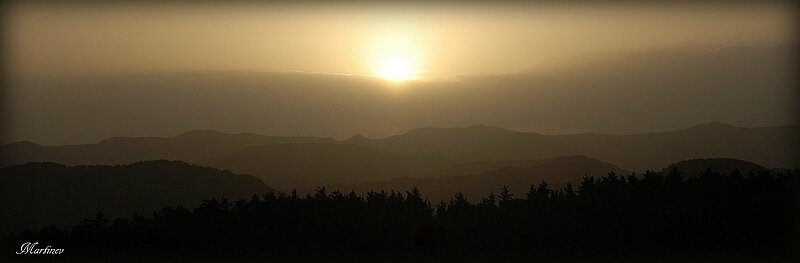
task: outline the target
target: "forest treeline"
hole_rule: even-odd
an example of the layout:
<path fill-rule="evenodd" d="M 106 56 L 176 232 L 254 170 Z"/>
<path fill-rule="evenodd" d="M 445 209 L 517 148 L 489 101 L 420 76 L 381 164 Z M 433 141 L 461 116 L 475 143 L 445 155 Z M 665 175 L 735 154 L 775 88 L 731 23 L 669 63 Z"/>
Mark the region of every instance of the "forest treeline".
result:
<path fill-rule="evenodd" d="M 745 175 L 736 171 L 726 174 L 706 170 L 698 176 L 686 177 L 674 169 L 667 172 L 648 171 L 643 174 L 622 176 L 612 173 L 599 178 L 586 177 L 579 184 L 553 190 L 545 182 L 532 186 L 525 196 L 515 196 L 505 187 L 489 194 L 479 202 L 471 203 L 459 193 L 448 202 L 431 203 L 415 188 L 406 191 L 370 192 L 363 195 L 318 189 L 316 193 L 299 196 L 295 192 L 289 193 L 255 195 L 248 200 L 209 199 L 196 208 L 166 207 L 148 217 L 136 214 L 129 218 L 105 218 L 102 213 L 83 220 L 71 229 L 52 227 L 5 236 L 11 251 L 17 251 L 23 242 L 34 241 L 66 249 L 65 255 L 216 254 L 257 255 L 421 255 L 448 253 L 523 255 L 541 253 L 614 254 L 687 254 L 724 253 L 785 254 L 798 245 L 800 170 L 781 172 L 762 171 Z"/>

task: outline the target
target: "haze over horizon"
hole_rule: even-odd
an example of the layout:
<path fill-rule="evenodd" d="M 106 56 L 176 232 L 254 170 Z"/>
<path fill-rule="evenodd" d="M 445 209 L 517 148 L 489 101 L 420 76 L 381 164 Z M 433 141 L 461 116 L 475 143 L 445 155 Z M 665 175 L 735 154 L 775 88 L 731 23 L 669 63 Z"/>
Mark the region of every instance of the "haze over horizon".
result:
<path fill-rule="evenodd" d="M 107 138 L 121 136 L 172 136 L 189 130 L 202 129 L 290 136 L 303 135 L 345 139 L 357 134 L 376 139 L 423 127 L 461 127 L 482 124 L 520 131 L 554 134 L 592 133 L 630 134 L 676 130 L 714 121 L 745 127 L 798 125 L 800 91 L 797 87 L 793 3 L 773 2 L 724 6 L 699 4 L 586 5 L 526 4 L 477 5 L 429 4 L 389 5 L 261 4 L 200 5 L 182 4 L 123 4 L 51 5 L 15 3 L 7 9 L 6 87 L 3 92 L 1 144 L 25 140 L 48 145 L 91 143 Z"/>
<path fill-rule="evenodd" d="M 518 133 L 535 134 L 549 136 L 564 136 L 594 134 L 599 135 L 621 136 L 666 133 L 701 127 L 727 127 L 748 129 L 793 127 L 800 126 L 800 124 L 793 124 L 781 125 L 744 127 L 716 121 L 711 121 L 677 129 L 634 133 L 617 133 L 613 134 L 609 133 L 585 132 L 556 134 L 543 133 L 534 131 L 529 131 L 517 130 L 483 124 L 477 124 L 461 126 L 449 126 L 445 127 L 433 126 L 429 126 L 413 128 L 393 134 L 375 137 L 366 136 L 360 133 L 356 133 L 352 135 L 338 138 L 330 136 L 317 136 L 290 134 L 275 134 L 241 131 L 242 132 L 211 129 L 191 129 L 174 134 L 162 135 L 121 135 L 108 137 L 95 141 L 75 143 L 55 144 L 45 144 L 34 141 L 26 140 L 21 140 L 0 144 L 0 146 L 21 142 L 28 142 L 45 146 L 54 146 L 81 145 L 99 143 L 110 139 L 119 138 L 170 138 L 198 132 L 204 132 L 219 133 L 229 135 L 253 135 L 283 137 L 303 137 L 325 139 L 332 140 L 332 142 L 345 142 L 355 139 L 368 139 L 377 140 L 390 138 L 405 135 L 418 130 L 437 129 L 443 130 L 456 129 L 461 129 L 466 130 L 480 128 L 496 129 Z"/>

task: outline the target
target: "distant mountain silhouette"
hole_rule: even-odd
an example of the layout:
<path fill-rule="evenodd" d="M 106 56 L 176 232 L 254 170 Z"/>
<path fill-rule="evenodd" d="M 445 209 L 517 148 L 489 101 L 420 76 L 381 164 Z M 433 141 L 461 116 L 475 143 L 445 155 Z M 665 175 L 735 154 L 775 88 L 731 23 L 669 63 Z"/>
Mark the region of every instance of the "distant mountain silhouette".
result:
<path fill-rule="evenodd" d="M 581 134 L 565 135 L 548 135 L 514 131 L 482 125 L 465 128 L 425 128 L 415 129 L 403 134 L 380 139 L 371 139 L 358 135 L 341 142 L 328 138 L 304 137 L 281 137 L 250 134 L 233 134 L 204 130 L 192 131 L 171 138 L 123 137 L 111 138 L 96 144 L 55 146 L 44 146 L 29 142 L 18 142 L 0 147 L 0 165 L 8 165 L 43 161 L 68 164 L 121 164 L 144 160 L 159 159 L 181 160 L 254 175 L 264 180 L 267 184 L 287 190 L 295 187 L 373 182 L 402 177 L 454 176 L 487 172 L 506 167 L 526 168 L 560 156 L 581 155 L 615 164 L 625 169 L 640 172 L 646 169 L 658 169 L 682 160 L 708 158 L 734 158 L 759 163 L 769 168 L 793 168 L 800 165 L 800 126 L 743 128 L 716 122 L 712 122 L 677 131 L 629 135 Z"/>
<path fill-rule="evenodd" d="M 249 146 L 283 143 L 311 143 L 334 142 L 331 138 L 303 137 L 281 137 L 260 135 L 247 133 L 237 134 L 230 134 L 209 130 L 195 130 L 169 138 L 147 137 L 118 137 L 107 139 L 95 144 L 52 146 L 44 146 L 29 142 L 17 142 L 0 147 L 0 167 L 10 165 L 31 162 L 55 162 L 69 165 L 88 164 L 124 164 L 144 160 L 163 159 L 192 161 L 230 154 Z"/>
<path fill-rule="evenodd" d="M 540 164 L 524 168 L 516 167 L 506 167 L 487 172 L 457 176 L 444 176 L 436 178 L 400 178 L 384 182 L 342 186 L 334 186 L 330 188 L 346 192 L 353 190 L 361 192 L 396 189 L 394 190 L 409 189 L 416 186 L 426 196 L 435 201 L 451 199 L 457 192 L 462 192 L 466 198 L 472 201 L 478 201 L 480 197 L 485 197 L 492 191 L 497 192 L 503 185 L 507 185 L 512 193 L 516 195 L 523 195 L 530 190 L 531 185 L 536 186 L 545 180 L 551 187 L 560 188 L 570 182 L 575 186 L 583 180 L 584 176 L 601 177 L 613 172 L 619 175 L 626 175 L 630 173 L 614 165 L 584 156 L 565 156 L 553 159 Z"/>
<path fill-rule="evenodd" d="M 686 159 L 723 157 L 748 160 L 763 164 L 769 167 L 795 167 L 800 165 L 800 126 L 763 127 L 757 128 L 742 128 L 716 122 L 711 122 L 686 129 L 674 131 L 631 135 L 582 134 L 566 135 L 545 135 L 534 133 L 519 132 L 480 125 L 466 128 L 424 128 L 412 130 L 404 134 L 380 139 L 371 139 L 361 138 L 346 140 L 345 143 L 359 144 L 402 153 L 441 155 L 463 161 L 540 159 L 571 155 L 584 155 L 613 163 L 632 170 L 639 171 L 661 167 Z"/>
<path fill-rule="evenodd" d="M 509 167 L 523 168 L 527 168 L 532 166 L 539 165 L 552 161 L 552 159 L 537 159 L 535 160 L 510 160 L 488 161 L 477 161 L 458 164 L 447 168 L 438 173 L 437 176 L 455 176 L 482 173 Z"/>
<path fill-rule="evenodd" d="M 770 169 L 752 162 L 729 158 L 707 158 L 705 159 L 694 159 L 681 161 L 668 166 L 660 171 L 663 173 L 667 173 L 673 169 L 681 171 L 683 175 L 690 176 L 696 176 L 707 170 L 710 170 L 727 174 L 731 174 L 734 170 L 738 170 L 740 174 L 745 175 L 749 173 L 756 173 L 760 171 L 769 171 Z"/>
<path fill-rule="evenodd" d="M 29 227 L 37 227 L 53 224 L 74 224 L 87 215 L 92 215 L 100 211 L 110 218 L 117 216 L 129 217 L 134 212 L 147 215 L 166 206 L 178 206 L 193 207 L 199 205 L 203 199 L 218 198 L 223 197 L 233 199 L 248 198 L 252 195 L 275 191 L 253 176 L 234 174 L 230 172 L 188 164 L 183 162 L 158 160 L 139 162 L 126 165 L 108 166 L 68 166 L 52 163 L 32 163 L 10 166 L 0 169 L 0 213 L 13 216 L 0 216 L 0 231 L 17 230 L 20 226 Z"/>
<path fill-rule="evenodd" d="M 400 154 L 364 146 L 345 144 L 324 144 L 306 143 L 304 144 L 276 144 L 250 147 L 230 155 L 198 161 L 199 164 L 226 169 L 241 173 L 253 174 L 273 186 L 290 188 L 296 186 L 308 186 L 315 187 L 321 185 L 380 181 L 405 176 L 419 177 L 424 176 L 432 176 L 438 171 L 454 163 L 446 158 L 436 156 Z"/>

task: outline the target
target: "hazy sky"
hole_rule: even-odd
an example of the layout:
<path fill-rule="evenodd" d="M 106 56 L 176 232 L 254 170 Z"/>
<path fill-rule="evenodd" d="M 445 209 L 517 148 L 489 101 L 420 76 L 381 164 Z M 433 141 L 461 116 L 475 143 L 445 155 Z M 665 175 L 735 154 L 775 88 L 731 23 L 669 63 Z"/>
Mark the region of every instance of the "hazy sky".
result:
<path fill-rule="evenodd" d="M 19 74 L 52 74 L 75 73 L 82 74 L 175 71 L 277 71 L 286 70 L 354 74 L 379 74 L 385 58 L 395 52 L 415 73 L 430 75 L 467 73 L 488 74 L 507 73 L 543 66 L 546 70 L 549 63 L 572 63 L 587 54 L 642 51 L 651 49 L 773 44 L 790 42 L 793 35 L 794 9 L 785 4 L 735 5 L 714 4 L 676 5 L 656 4 L 635 6 L 623 5 L 459 5 L 446 3 L 438 5 L 258 5 L 254 4 L 206 5 L 127 4 L 105 5 L 18 5 L 7 10 L 10 69 Z"/>
<path fill-rule="evenodd" d="M 793 5 L 780 3 L 698 4 L 465 5 L 446 2 L 435 5 L 352 4 L 339 6 L 315 4 L 291 5 L 261 4 L 14 4 L 4 10 L 4 58 L 10 86 L 3 92 L 3 144 L 24 139 L 45 144 L 88 143 L 115 136 L 172 136 L 188 130 L 202 129 L 282 135 L 332 136 L 340 139 L 359 134 L 380 138 L 420 127 L 488 125 L 551 134 L 588 132 L 633 133 L 678 129 L 714 120 L 747 127 L 797 124 L 798 111 L 794 27 L 797 16 Z"/>

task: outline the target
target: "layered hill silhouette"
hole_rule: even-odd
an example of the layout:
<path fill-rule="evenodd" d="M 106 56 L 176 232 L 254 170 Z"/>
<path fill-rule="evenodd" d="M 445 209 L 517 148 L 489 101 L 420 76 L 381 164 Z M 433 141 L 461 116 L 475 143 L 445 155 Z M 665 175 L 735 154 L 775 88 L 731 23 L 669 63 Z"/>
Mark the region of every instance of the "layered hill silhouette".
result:
<path fill-rule="evenodd" d="M 711 122 L 686 129 L 667 132 L 627 135 L 583 134 L 565 135 L 544 135 L 536 133 L 518 132 L 489 126 L 479 125 L 466 128 L 425 128 L 412 130 L 404 134 L 380 139 L 368 139 L 360 136 L 349 139 L 345 143 L 364 145 L 401 153 L 428 154 L 440 155 L 463 161 L 537 159 L 553 158 L 558 156 L 583 155 L 613 163 L 630 170 L 639 171 L 661 167 L 686 159 L 723 157 L 747 160 L 763 164 L 768 167 L 797 167 L 800 163 L 800 126 L 793 126 L 746 128 L 738 127 L 716 122 Z"/>
<path fill-rule="evenodd" d="M 459 192 L 463 193 L 466 198 L 471 201 L 479 201 L 481 197 L 485 197 L 491 192 L 495 193 L 505 185 L 513 194 L 522 196 L 529 191 L 531 186 L 537 186 L 544 181 L 552 187 L 561 188 L 570 182 L 575 186 L 582 182 L 585 176 L 589 176 L 598 178 L 612 172 L 618 175 L 625 175 L 631 173 L 614 165 L 584 156 L 566 156 L 548 160 L 539 160 L 540 164 L 535 164 L 525 167 L 509 166 L 485 172 L 455 176 L 444 176 L 433 178 L 414 178 L 406 177 L 383 182 L 352 185 L 332 186 L 331 189 L 347 192 L 353 190 L 364 193 L 369 191 L 410 189 L 417 186 L 422 194 L 435 201 L 448 200 Z M 529 162 L 521 164 L 532 164 Z"/>
<path fill-rule="evenodd" d="M 278 144 L 249 147 L 233 154 L 220 157 L 197 161 L 199 164 L 231 170 L 235 172 L 252 174 L 261 178 L 270 185 L 289 188 L 307 186 L 381 181 L 406 176 L 418 177 L 433 176 L 439 171 L 453 164 L 451 160 L 439 156 L 401 154 L 364 146 L 345 144 L 332 144 L 302 143 L 304 144 Z"/>
<path fill-rule="evenodd" d="M 0 231 L 18 231 L 22 227 L 39 227 L 47 225 L 74 224 L 84 217 L 100 212 L 104 213 L 109 219 L 118 216 L 127 217 L 134 213 L 147 215 L 166 206 L 178 206 L 193 207 L 199 205 L 203 199 L 218 198 L 238 199 L 275 191 L 253 176 L 236 174 L 211 168 L 188 164 L 184 162 L 159 160 L 138 162 L 126 165 L 108 166 L 68 166 L 52 163 L 31 163 L 0 168 L 0 212 L 4 215 L 14 215 L 0 217 Z"/>
<path fill-rule="evenodd" d="M 449 167 L 437 173 L 437 176 L 455 176 L 488 172 L 508 167 L 527 168 L 533 166 L 544 164 L 551 161 L 551 159 L 537 159 L 533 160 L 510 160 L 488 161 L 476 161 L 457 164 Z"/>
<path fill-rule="evenodd" d="M 741 175 L 746 175 L 751 173 L 755 173 L 773 170 L 752 162 L 729 158 L 708 158 L 704 159 L 693 159 L 681 161 L 670 165 L 660 171 L 663 173 L 667 173 L 673 169 L 680 171 L 687 176 L 696 176 L 708 170 L 729 174 L 730 174 L 737 170 Z M 783 169 L 773 169 L 779 172 Z"/>
<path fill-rule="evenodd" d="M 145 160 L 162 159 L 191 161 L 215 157 L 230 154 L 249 146 L 282 143 L 311 143 L 334 142 L 331 138 L 305 137 L 285 137 L 269 136 L 246 133 L 238 134 L 230 134 L 209 130 L 194 130 L 170 138 L 148 137 L 115 137 L 93 144 L 54 146 L 44 146 L 25 141 L 10 144 L 0 147 L 0 166 L 33 162 L 55 162 L 69 165 L 90 164 L 125 164 Z"/>
<path fill-rule="evenodd" d="M 122 164 L 145 160 L 160 159 L 180 160 L 257 176 L 269 185 L 287 190 L 293 187 L 352 184 L 383 181 L 399 177 L 425 178 L 485 173 L 506 167 L 528 168 L 558 157 L 580 155 L 614 164 L 622 169 L 639 172 L 649 169 L 659 169 L 683 160 L 706 158 L 733 158 L 755 162 L 770 168 L 793 168 L 800 165 L 800 126 L 745 128 L 714 122 L 676 131 L 628 135 L 584 134 L 562 135 L 546 135 L 528 132 L 520 132 L 482 125 L 463 128 L 420 128 L 398 135 L 380 139 L 371 139 L 359 136 L 338 142 L 329 138 L 307 137 L 282 137 L 251 134 L 230 134 L 206 130 L 192 131 L 170 138 L 136 137 L 116 137 L 94 144 L 57 146 L 43 146 L 28 142 L 19 142 L 0 147 L 0 165 L 5 166 L 30 162 L 54 162 L 68 165 L 89 164 Z"/>

